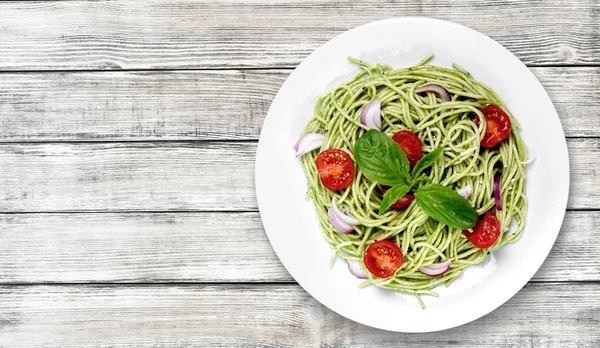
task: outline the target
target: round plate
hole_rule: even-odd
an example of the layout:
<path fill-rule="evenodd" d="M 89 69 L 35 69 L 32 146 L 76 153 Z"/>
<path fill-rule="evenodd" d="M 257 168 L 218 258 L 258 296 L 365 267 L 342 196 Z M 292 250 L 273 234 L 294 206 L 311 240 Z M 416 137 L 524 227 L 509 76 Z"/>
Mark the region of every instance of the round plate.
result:
<path fill-rule="evenodd" d="M 273 101 L 264 123 L 258 147 L 255 174 L 257 198 L 263 224 L 273 248 L 288 271 L 307 292 L 328 308 L 354 321 L 381 329 L 404 332 L 426 332 L 446 329 L 467 323 L 488 313 L 501 305 L 521 289 L 537 271 L 550 251 L 557 236 L 565 213 L 569 183 L 569 166 L 566 142 L 559 118 L 547 93 L 535 77 L 521 61 L 501 45 L 483 34 L 458 24 L 429 18 L 396 18 L 366 24 L 341 34 L 317 49 L 298 66 L 281 88 Z M 348 56 L 374 63 L 387 63 L 397 68 L 413 65 L 429 52 L 436 54 L 430 64 L 448 67 L 454 62 L 466 69 L 477 79 L 492 88 L 501 97 L 522 127 L 521 134 L 534 161 L 527 166 L 526 176 L 529 211 L 521 240 L 494 252 L 495 262 L 484 261 L 484 265 L 470 268 L 448 288 L 438 286 L 439 298 L 423 296 L 427 308 L 422 310 L 414 296 L 369 286 L 362 289 L 358 288 L 360 281 L 348 272 L 345 262 L 337 260 L 332 269 L 328 265 L 332 250 L 322 235 L 312 201 L 306 201 L 307 182 L 300 160 L 295 158 L 292 148 L 308 119 L 312 117 L 314 103 L 321 94 L 356 74 L 360 69 L 346 60 Z"/>

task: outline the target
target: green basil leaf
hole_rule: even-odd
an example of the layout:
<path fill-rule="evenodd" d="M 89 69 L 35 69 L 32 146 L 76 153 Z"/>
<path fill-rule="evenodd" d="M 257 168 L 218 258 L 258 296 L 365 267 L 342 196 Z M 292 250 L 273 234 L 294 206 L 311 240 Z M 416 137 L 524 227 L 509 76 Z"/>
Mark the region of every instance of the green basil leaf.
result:
<path fill-rule="evenodd" d="M 408 160 L 405 154 L 395 142 L 388 136 L 376 130 L 369 130 L 357 140 L 354 149 L 354 156 L 357 164 L 364 175 L 371 180 L 383 185 L 392 186 L 399 184 L 408 184 L 409 178 L 409 167 Z"/>
<path fill-rule="evenodd" d="M 436 184 L 420 186 L 414 194 L 417 203 L 424 212 L 432 218 L 453 228 L 464 229 L 468 229 L 474 227 L 478 217 L 477 213 L 470 203 L 466 200 L 456 191 L 442 185 Z"/>
<path fill-rule="evenodd" d="M 411 188 L 409 185 L 400 184 L 395 186 L 394 186 L 387 191 L 384 195 L 382 202 L 379 209 L 379 214 L 383 214 L 386 210 L 398 200 L 408 193 Z"/>
<path fill-rule="evenodd" d="M 429 153 L 420 159 L 414 167 L 412 171 L 412 176 L 415 177 L 419 175 L 423 170 L 429 167 L 434 164 L 438 157 L 443 153 L 443 149 L 442 147 L 438 147 L 438 148 Z"/>

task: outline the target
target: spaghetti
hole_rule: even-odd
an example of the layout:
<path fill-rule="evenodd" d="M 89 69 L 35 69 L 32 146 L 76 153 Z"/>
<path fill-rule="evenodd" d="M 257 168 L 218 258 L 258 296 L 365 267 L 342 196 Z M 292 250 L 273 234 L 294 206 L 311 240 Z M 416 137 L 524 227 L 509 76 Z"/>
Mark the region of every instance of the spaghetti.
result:
<path fill-rule="evenodd" d="M 361 268 L 368 278 L 360 287 L 372 284 L 383 288 L 415 294 L 423 307 L 422 294 L 437 296 L 433 289 L 443 283 L 447 286 L 470 266 L 481 263 L 488 252 L 518 240 L 524 227 L 527 204 L 525 193 L 525 181 L 526 147 L 519 136 L 516 121 L 511 117 L 514 126 L 509 137 L 493 149 L 479 146 L 485 131 L 485 124 L 479 127 L 473 121 L 473 115 L 486 119 L 480 110 L 491 103 L 508 110 L 497 95 L 488 87 L 474 79 L 468 72 L 456 65 L 451 69 L 428 65 L 431 55 L 414 66 L 395 70 L 390 65 L 380 64 L 373 65 L 359 60 L 349 59 L 363 70 L 349 81 L 328 91 L 316 103 L 313 116 L 304 127 L 303 134 L 316 133 L 326 135 L 321 149 L 341 149 L 353 155 L 355 142 L 369 129 L 361 121 L 361 111 L 366 104 L 379 98 L 381 104 L 381 132 L 389 136 L 405 128 L 414 132 L 422 142 L 424 155 L 439 147 L 443 147 L 443 155 L 425 172 L 431 184 L 439 184 L 457 190 L 468 186 L 473 188 L 468 200 L 480 216 L 494 207 L 494 176 L 502 171 L 502 183 L 500 190 L 503 207 L 495 212 L 501 226 L 501 234 L 498 240 L 490 249 L 477 248 L 466 238 L 461 229 L 452 228 L 431 218 L 414 201 L 404 210 L 388 210 L 380 215 L 378 210 L 382 200 L 382 186 L 366 177 L 358 167 L 351 185 L 339 191 L 330 191 L 321 184 L 315 163 L 319 151 L 308 152 L 301 158 L 308 181 L 308 195 L 314 202 L 323 234 L 334 250 L 332 262 L 338 257 L 359 262 Z M 380 239 L 392 241 L 399 247 L 404 257 L 403 265 L 390 278 L 378 278 L 367 272 L 362 261 L 367 247 Z M 335 230 L 327 214 L 333 199 L 359 222 L 353 233 L 341 233 Z M 432 276 L 419 272 L 420 267 L 450 260 L 452 264 L 444 275 Z M 443 101 L 433 93 L 416 93 L 415 89 L 430 84 L 443 86 L 451 95 L 451 101 Z"/>

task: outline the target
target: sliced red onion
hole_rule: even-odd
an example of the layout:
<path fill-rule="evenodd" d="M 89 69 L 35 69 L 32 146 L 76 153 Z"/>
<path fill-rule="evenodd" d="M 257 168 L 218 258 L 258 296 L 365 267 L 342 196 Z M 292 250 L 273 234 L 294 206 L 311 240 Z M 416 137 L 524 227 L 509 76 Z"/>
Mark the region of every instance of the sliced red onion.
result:
<path fill-rule="evenodd" d="M 484 259 L 479 265 L 482 267 L 493 267 L 496 263 L 496 259 L 493 253 L 489 252 L 488 253 Z"/>
<path fill-rule="evenodd" d="M 335 229 L 343 233 L 350 233 L 354 232 L 354 227 L 342 221 L 337 217 L 333 211 L 334 210 L 330 208 L 328 211 L 328 216 L 330 220 L 330 221 Z"/>
<path fill-rule="evenodd" d="M 346 214 L 339 209 L 336 204 L 335 197 L 332 200 L 332 206 L 331 208 L 338 219 L 339 220 L 349 225 L 356 226 L 356 225 L 360 225 L 360 222 L 356 219 Z"/>
<path fill-rule="evenodd" d="M 366 276 L 360 267 L 359 262 L 354 260 L 346 260 L 347 265 L 348 265 L 349 272 L 357 278 L 362 279 L 368 279 L 367 274 Z"/>
<path fill-rule="evenodd" d="M 374 129 L 381 130 L 381 107 L 380 100 L 378 99 L 373 101 L 372 101 L 365 105 L 361 112 L 361 123 L 368 127 L 370 129 Z"/>
<path fill-rule="evenodd" d="M 458 189 L 458 193 L 466 199 L 468 199 L 472 193 L 472 190 L 473 188 L 471 184 L 467 184 L 467 185 L 459 190 Z"/>
<path fill-rule="evenodd" d="M 319 148 L 323 145 L 325 137 L 321 134 L 311 133 L 300 138 L 296 143 L 293 148 L 297 157 L 299 157 L 306 153 L 318 148 Z"/>
<path fill-rule="evenodd" d="M 429 92 L 435 93 L 437 95 L 444 101 L 451 101 L 451 96 L 449 92 L 443 87 L 439 85 L 435 84 L 429 84 L 431 85 L 426 85 L 416 89 L 415 91 L 416 93 Z"/>
<path fill-rule="evenodd" d="M 445 273 L 449 270 L 451 262 L 450 258 L 444 262 L 440 263 L 427 265 L 428 266 L 423 266 L 419 267 L 419 271 L 424 274 L 431 276 L 436 276 L 441 275 Z"/>
<path fill-rule="evenodd" d="M 501 173 L 500 175 L 499 173 L 495 175 L 494 180 L 494 196 L 496 208 L 498 210 L 502 210 L 502 206 L 501 191 L 500 187 L 501 185 Z"/>

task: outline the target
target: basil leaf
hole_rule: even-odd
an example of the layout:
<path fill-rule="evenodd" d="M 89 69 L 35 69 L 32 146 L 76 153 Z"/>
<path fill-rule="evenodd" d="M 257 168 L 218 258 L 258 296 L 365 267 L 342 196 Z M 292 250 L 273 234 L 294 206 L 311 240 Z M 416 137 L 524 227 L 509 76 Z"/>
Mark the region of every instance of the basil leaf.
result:
<path fill-rule="evenodd" d="M 414 193 L 417 203 L 424 212 L 432 218 L 453 228 L 464 229 L 468 229 L 474 227 L 478 217 L 477 213 L 470 203 L 454 190 L 439 184 L 432 184 L 422 186 Z"/>
<path fill-rule="evenodd" d="M 438 148 L 429 153 L 420 159 L 414 167 L 412 171 L 412 176 L 415 177 L 419 175 L 423 170 L 429 167 L 434 164 L 438 157 L 443 153 L 443 149 L 442 147 L 438 147 Z"/>
<path fill-rule="evenodd" d="M 364 175 L 371 180 L 383 185 L 392 186 L 399 184 L 408 184 L 409 176 L 409 167 L 408 160 L 404 152 L 400 149 L 399 145 L 386 135 L 376 130 L 369 130 L 357 140 L 354 149 L 354 154 L 356 162 Z"/>
<path fill-rule="evenodd" d="M 406 195 L 411 188 L 409 185 L 400 184 L 395 186 L 394 186 L 387 191 L 384 195 L 382 202 L 379 209 L 379 214 L 382 214 L 392 205 L 399 199 Z"/>

